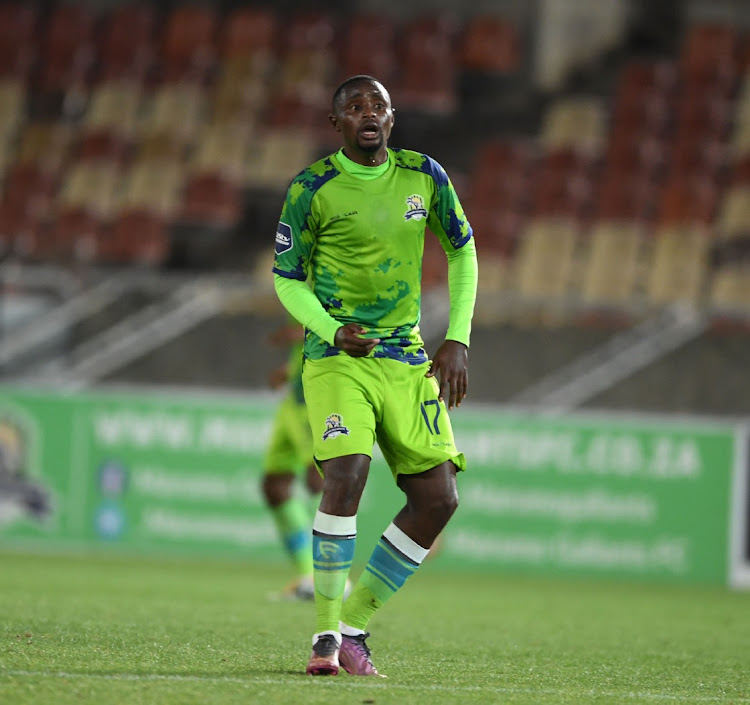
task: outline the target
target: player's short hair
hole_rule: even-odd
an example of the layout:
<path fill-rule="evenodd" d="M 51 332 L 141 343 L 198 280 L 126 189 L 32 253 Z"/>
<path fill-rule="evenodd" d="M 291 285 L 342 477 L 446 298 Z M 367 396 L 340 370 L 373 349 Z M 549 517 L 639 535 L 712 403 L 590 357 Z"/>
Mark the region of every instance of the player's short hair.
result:
<path fill-rule="evenodd" d="M 332 99 L 332 112 L 336 113 L 343 94 L 348 87 L 354 84 L 362 82 L 373 82 L 383 86 L 382 82 L 370 75 L 362 74 L 358 74 L 345 79 L 334 91 Z"/>

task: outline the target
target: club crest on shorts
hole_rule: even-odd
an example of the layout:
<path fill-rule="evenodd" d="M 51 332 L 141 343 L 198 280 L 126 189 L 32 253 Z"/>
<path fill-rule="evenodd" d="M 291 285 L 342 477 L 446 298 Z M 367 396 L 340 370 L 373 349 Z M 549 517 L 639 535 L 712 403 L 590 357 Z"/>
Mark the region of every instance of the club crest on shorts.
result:
<path fill-rule="evenodd" d="M 349 435 L 350 431 L 347 427 L 343 425 L 343 420 L 340 414 L 335 413 L 328 416 L 325 421 L 326 429 L 322 437 L 324 441 L 339 435 Z"/>
<path fill-rule="evenodd" d="M 428 216 L 427 210 L 425 209 L 423 196 L 417 194 L 413 194 L 406 198 L 407 211 L 404 214 L 405 220 L 420 220 Z"/>

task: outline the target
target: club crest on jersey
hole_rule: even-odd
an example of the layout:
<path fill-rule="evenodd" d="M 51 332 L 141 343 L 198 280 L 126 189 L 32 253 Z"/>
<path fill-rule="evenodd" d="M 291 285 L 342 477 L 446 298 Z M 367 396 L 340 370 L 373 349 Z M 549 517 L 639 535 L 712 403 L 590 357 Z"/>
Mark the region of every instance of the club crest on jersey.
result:
<path fill-rule="evenodd" d="M 405 220 L 420 220 L 427 217 L 428 213 L 424 206 L 424 201 L 423 197 L 417 194 L 414 194 L 406 198 L 407 210 L 404 215 Z"/>
<path fill-rule="evenodd" d="M 349 435 L 350 431 L 347 427 L 343 425 L 343 420 L 340 414 L 335 413 L 328 416 L 325 421 L 326 429 L 322 437 L 324 441 L 339 435 Z"/>
<path fill-rule="evenodd" d="M 289 225 L 280 221 L 278 224 L 275 239 L 275 254 L 281 254 L 291 249 L 293 244 L 292 231 Z"/>

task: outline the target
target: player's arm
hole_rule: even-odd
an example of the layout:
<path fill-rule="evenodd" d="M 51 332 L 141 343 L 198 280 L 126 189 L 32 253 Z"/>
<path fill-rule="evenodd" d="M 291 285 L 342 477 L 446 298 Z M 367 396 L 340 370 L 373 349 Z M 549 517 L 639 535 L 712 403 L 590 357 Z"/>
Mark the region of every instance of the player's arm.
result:
<path fill-rule="evenodd" d="M 380 340 L 360 337 L 367 331 L 355 323 L 343 324 L 329 315 L 306 282 L 274 274 L 275 290 L 281 303 L 296 320 L 327 342 L 338 347 L 351 356 L 360 357 L 367 356 Z"/>
<path fill-rule="evenodd" d="M 471 328 L 471 321 L 475 304 L 478 279 L 478 270 L 475 244 L 472 237 L 460 249 L 447 251 L 448 263 L 448 279 L 450 303 L 449 322 L 446 339 L 434 355 L 428 376 L 439 374 L 440 392 L 440 400 L 447 400 L 448 407 L 459 406 L 462 400 L 466 397 L 468 389 L 468 351 Z"/>
<path fill-rule="evenodd" d="M 428 376 L 438 375 L 441 399 L 446 399 L 449 407 L 458 406 L 466 396 L 468 388 L 468 351 L 472 319 L 476 298 L 478 279 L 478 269 L 476 249 L 472 230 L 466 218 L 454 188 L 443 168 L 433 161 L 433 176 L 436 185 L 435 198 L 427 224 L 437 236 L 448 258 L 448 283 L 450 302 L 449 323 L 446 339 L 434 356 Z"/>

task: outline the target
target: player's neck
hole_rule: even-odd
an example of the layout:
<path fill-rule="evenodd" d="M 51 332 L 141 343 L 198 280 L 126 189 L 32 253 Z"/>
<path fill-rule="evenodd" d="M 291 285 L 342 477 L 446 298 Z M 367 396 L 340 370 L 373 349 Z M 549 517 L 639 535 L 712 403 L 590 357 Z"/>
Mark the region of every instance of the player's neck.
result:
<path fill-rule="evenodd" d="M 379 166 L 388 160 L 388 155 L 387 148 L 383 147 L 375 152 L 364 152 L 344 147 L 343 151 L 346 157 L 353 162 L 362 166 L 374 167 Z"/>

